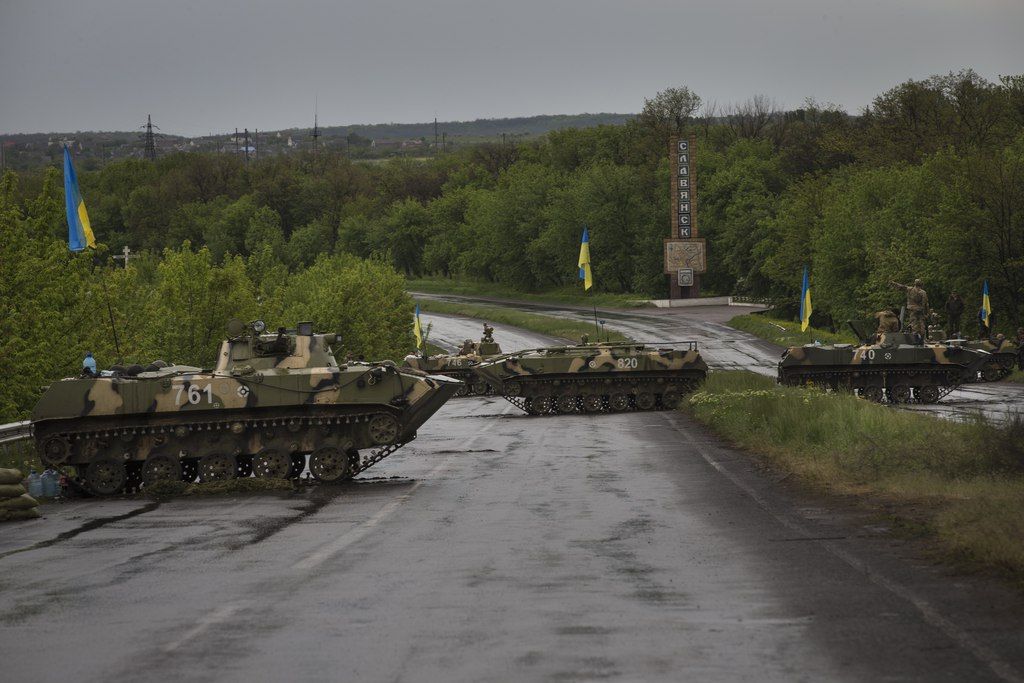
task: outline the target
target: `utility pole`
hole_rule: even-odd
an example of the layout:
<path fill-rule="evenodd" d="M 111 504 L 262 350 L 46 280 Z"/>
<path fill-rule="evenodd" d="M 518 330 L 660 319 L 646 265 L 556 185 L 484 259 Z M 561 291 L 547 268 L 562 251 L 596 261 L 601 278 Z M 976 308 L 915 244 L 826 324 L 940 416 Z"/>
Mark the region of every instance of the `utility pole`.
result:
<path fill-rule="evenodd" d="M 247 165 L 249 161 L 249 152 L 250 146 L 249 133 L 246 127 L 244 130 L 244 147 L 245 161 Z"/>
<path fill-rule="evenodd" d="M 156 153 L 154 127 L 159 131 L 159 127 L 153 125 L 151 121 L 151 115 L 147 114 L 147 123 L 141 127 L 146 129 L 143 137 L 145 145 L 143 155 L 145 159 L 152 161 L 156 159 Z"/>
<path fill-rule="evenodd" d="M 314 123 L 314 127 L 312 132 L 313 144 L 313 157 L 314 171 L 318 166 L 318 140 L 321 135 L 318 125 L 318 104 L 315 100 Z"/>
<path fill-rule="evenodd" d="M 435 155 L 438 154 L 438 149 L 439 151 L 438 144 L 439 140 L 438 139 L 438 122 L 437 117 L 435 114 L 434 123 L 434 145 Z"/>
<path fill-rule="evenodd" d="M 258 160 L 259 156 L 258 129 L 254 129 L 254 160 Z"/>
<path fill-rule="evenodd" d="M 445 154 L 447 151 L 446 132 L 442 132 L 442 150 Z"/>
<path fill-rule="evenodd" d="M 238 130 L 236 126 L 234 136 L 234 142 L 236 157 L 237 159 L 238 151 L 239 151 L 238 146 Z"/>

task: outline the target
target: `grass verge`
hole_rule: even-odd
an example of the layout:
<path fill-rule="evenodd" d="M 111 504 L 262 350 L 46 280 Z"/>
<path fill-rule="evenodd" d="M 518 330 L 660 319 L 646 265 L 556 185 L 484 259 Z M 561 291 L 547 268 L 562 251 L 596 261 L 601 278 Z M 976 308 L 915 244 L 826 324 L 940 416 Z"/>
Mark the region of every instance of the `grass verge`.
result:
<path fill-rule="evenodd" d="M 585 293 L 580 286 L 569 286 L 543 293 L 524 293 L 496 283 L 472 280 L 460 280 L 444 278 L 407 279 L 406 290 L 428 293 L 503 298 L 527 301 L 555 303 L 588 306 L 592 305 L 625 308 L 641 307 L 649 304 L 649 297 L 635 294 Z"/>
<path fill-rule="evenodd" d="M 702 390 L 693 395 L 684 409 L 727 440 L 761 455 L 774 466 L 824 491 L 864 496 L 867 501 L 895 511 L 896 517 L 922 527 L 937 540 L 944 558 L 968 568 L 995 569 L 1024 589 L 1024 421 L 1017 420 L 1002 428 L 982 421 L 959 423 L 916 413 L 894 410 L 844 394 L 829 394 L 811 389 L 779 387 L 770 379 L 744 371 L 712 372 Z"/>
<path fill-rule="evenodd" d="M 1019 369 L 1014 371 L 1007 377 L 1007 381 L 1024 384 L 1024 370 Z"/>
<path fill-rule="evenodd" d="M 582 334 L 588 334 L 592 342 L 596 340 L 595 325 L 591 323 L 531 313 L 527 313 L 500 306 L 489 306 L 429 300 L 420 301 L 422 311 L 452 314 L 480 319 L 489 322 L 519 327 L 545 335 L 577 341 Z M 628 337 L 616 331 L 606 328 L 602 335 L 602 340 L 617 341 L 631 341 Z M 495 340 L 501 344 L 501 332 L 499 328 L 495 333 Z"/>
<path fill-rule="evenodd" d="M 727 324 L 732 327 L 784 347 L 797 346 L 818 341 L 825 344 L 832 343 L 859 343 L 851 332 L 834 333 L 816 328 L 810 328 L 805 332 L 801 332 L 799 323 L 773 319 L 762 315 L 744 314 L 732 318 Z"/>

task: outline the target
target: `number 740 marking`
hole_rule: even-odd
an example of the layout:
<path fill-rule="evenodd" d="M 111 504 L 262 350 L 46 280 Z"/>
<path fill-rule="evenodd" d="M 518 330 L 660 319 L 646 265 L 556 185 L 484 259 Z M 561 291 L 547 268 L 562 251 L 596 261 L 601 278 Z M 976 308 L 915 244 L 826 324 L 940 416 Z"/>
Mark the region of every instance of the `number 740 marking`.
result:
<path fill-rule="evenodd" d="M 212 384 L 208 384 L 204 388 L 200 388 L 195 385 L 190 385 L 186 388 L 184 384 L 178 386 L 175 403 L 179 406 L 183 405 L 186 401 L 190 404 L 195 405 L 202 401 L 205 393 L 206 402 L 212 404 L 213 398 Z"/>

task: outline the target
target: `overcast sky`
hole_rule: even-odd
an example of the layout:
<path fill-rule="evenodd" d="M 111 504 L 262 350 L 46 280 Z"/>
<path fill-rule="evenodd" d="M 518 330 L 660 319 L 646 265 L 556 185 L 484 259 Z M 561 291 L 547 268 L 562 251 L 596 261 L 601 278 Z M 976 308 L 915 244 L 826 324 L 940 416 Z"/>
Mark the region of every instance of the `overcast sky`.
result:
<path fill-rule="evenodd" d="M 317 98 L 321 125 L 446 120 L 589 112 L 637 112 L 646 98 L 669 86 L 687 85 L 705 99 L 727 104 L 763 92 L 785 108 L 799 105 L 807 96 L 857 112 L 876 95 L 905 80 L 970 67 L 993 81 L 999 74 L 1024 73 L 1024 0 L 367 0 L 352 2 L 345 0 L 0 0 L 0 133 L 135 129 L 149 113 L 164 132 L 197 135 L 245 127 L 265 130 L 310 126 Z"/>

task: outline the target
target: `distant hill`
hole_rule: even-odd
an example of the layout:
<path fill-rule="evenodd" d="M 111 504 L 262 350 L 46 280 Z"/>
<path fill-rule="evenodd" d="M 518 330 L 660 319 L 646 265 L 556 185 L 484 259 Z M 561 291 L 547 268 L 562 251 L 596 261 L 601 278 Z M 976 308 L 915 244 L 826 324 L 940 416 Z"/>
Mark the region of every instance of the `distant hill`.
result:
<path fill-rule="evenodd" d="M 144 144 L 139 131 L 102 132 L 81 131 L 73 133 L 0 134 L 3 167 L 24 170 L 59 162 L 62 146 L 68 144 L 82 169 L 96 168 L 108 160 L 141 156 Z M 553 130 L 622 124 L 632 118 L 632 114 L 590 113 L 571 115 L 546 115 L 526 117 L 437 122 L 436 128 L 439 140 L 443 137 L 449 149 L 489 141 L 525 139 L 542 135 Z M 434 146 L 435 122 L 326 126 L 321 129 L 321 144 L 328 149 L 345 149 L 354 157 L 365 158 L 425 154 Z M 220 135 L 193 137 L 162 135 L 155 141 L 159 154 L 180 151 L 211 151 L 244 153 L 245 139 L 241 131 L 236 142 L 234 131 Z M 249 140 L 250 153 L 269 154 L 288 154 L 312 147 L 311 128 L 293 128 L 259 132 L 258 141 L 251 130 Z"/>

